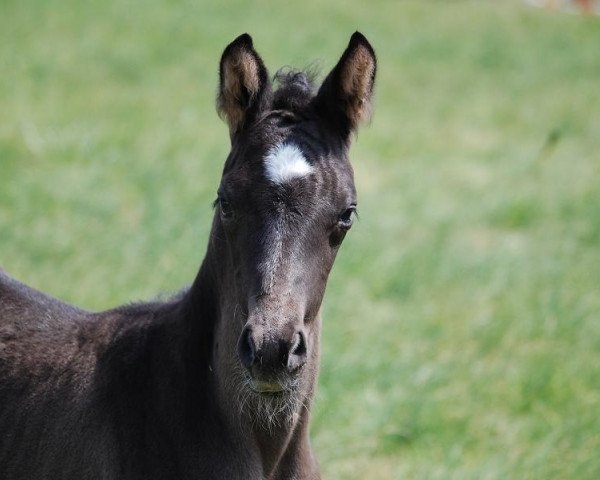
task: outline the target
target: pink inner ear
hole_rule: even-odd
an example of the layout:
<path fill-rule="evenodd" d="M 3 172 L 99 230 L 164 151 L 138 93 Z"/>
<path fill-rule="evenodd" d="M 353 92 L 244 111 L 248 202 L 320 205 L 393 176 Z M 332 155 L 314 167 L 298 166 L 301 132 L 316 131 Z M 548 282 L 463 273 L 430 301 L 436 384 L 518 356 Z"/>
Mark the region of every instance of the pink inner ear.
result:
<path fill-rule="evenodd" d="M 237 56 L 228 60 L 225 65 L 225 88 L 231 90 L 231 93 L 238 95 L 241 93 L 241 84 L 247 89 L 252 97 L 258 92 L 260 82 L 258 72 L 258 67 L 255 58 L 249 52 L 241 51 Z"/>
<path fill-rule="evenodd" d="M 375 61 L 371 54 L 365 46 L 359 45 L 347 60 L 342 71 L 341 80 L 341 85 L 344 92 L 350 100 L 348 115 L 355 123 L 368 119 L 371 112 L 370 101 L 373 85 L 373 80 L 375 68 Z"/>
<path fill-rule="evenodd" d="M 220 113 L 225 116 L 231 128 L 236 129 L 243 121 L 245 109 L 239 102 L 243 97 L 242 88 L 245 88 L 249 94 L 251 99 L 255 97 L 259 90 L 260 86 L 260 81 L 257 62 L 251 53 L 241 50 L 231 55 L 231 57 L 226 59 L 223 66 L 223 85 L 220 97 L 219 108 Z"/>

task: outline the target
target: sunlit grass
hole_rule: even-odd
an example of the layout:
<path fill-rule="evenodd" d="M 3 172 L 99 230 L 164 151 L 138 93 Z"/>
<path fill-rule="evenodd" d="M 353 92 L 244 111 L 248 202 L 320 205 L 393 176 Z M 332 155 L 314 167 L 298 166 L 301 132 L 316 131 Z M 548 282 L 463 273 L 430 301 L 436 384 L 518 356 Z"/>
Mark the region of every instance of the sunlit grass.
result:
<path fill-rule="evenodd" d="M 222 48 L 239 33 L 249 31 L 271 71 L 285 64 L 305 66 L 317 58 L 325 71 L 336 61 L 352 31 L 360 28 L 376 47 L 380 63 L 374 120 L 359 135 L 353 150 L 361 218 L 346 241 L 332 275 L 325 304 L 322 371 L 313 418 L 313 441 L 327 479 L 437 478 L 442 479 L 600 478 L 600 65 L 598 20 L 525 8 L 520 2 L 315 2 L 273 4 L 265 2 L 131 2 L 11 1 L 0 4 L 0 265 L 18 279 L 88 309 L 99 309 L 176 290 L 191 281 L 203 256 L 217 183 L 228 146 L 227 132 L 214 110 L 217 64 Z"/>

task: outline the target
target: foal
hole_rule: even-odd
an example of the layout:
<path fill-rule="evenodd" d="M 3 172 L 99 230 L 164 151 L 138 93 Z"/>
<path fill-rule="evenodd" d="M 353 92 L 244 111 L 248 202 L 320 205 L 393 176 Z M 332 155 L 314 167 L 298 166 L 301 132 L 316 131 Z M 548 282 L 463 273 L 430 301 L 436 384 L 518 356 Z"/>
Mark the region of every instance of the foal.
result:
<path fill-rule="evenodd" d="M 277 75 L 278 87 L 273 90 L 267 70 L 246 33 L 228 45 L 221 58 L 217 108 L 229 127 L 232 148 L 224 166 L 207 253 L 193 285 L 171 301 L 126 306 L 94 314 L 63 303 L 0 273 L 0 476 L 3 480 L 264 479 L 320 479 L 318 466 L 309 443 L 308 424 L 319 364 L 320 307 L 329 273 L 342 240 L 352 224 L 357 202 L 348 152 L 351 138 L 359 123 L 369 115 L 376 68 L 375 53 L 364 36 L 356 32 L 338 63 L 317 91 L 305 73 L 293 71 Z"/>

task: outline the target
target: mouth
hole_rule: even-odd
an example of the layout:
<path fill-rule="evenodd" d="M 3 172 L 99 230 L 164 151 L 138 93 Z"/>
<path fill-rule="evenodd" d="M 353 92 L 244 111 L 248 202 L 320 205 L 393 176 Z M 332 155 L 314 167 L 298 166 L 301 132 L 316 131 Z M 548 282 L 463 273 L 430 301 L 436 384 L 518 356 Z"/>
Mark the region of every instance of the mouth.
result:
<path fill-rule="evenodd" d="M 261 395 L 274 396 L 289 394 L 295 389 L 295 385 L 284 384 L 274 381 L 264 381 L 253 379 L 249 383 L 250 389 L 254 392 Z"/>

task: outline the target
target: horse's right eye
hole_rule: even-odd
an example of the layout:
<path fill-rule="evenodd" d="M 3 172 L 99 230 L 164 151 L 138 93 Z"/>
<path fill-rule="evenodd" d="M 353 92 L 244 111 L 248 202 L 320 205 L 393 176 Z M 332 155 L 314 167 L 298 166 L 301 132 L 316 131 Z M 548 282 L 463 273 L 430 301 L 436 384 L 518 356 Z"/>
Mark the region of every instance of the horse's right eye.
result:
<path fill-rule="evenodd" d="M 224 198 L 220 198 L 219 200 L 219 204 L 220 212 L 222 219 L 227 220 L 233 217 L 233 210 L 229 201 L 225 200 Z"/>

